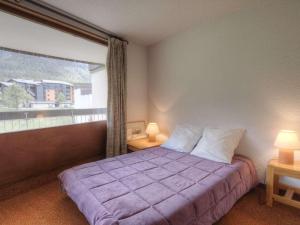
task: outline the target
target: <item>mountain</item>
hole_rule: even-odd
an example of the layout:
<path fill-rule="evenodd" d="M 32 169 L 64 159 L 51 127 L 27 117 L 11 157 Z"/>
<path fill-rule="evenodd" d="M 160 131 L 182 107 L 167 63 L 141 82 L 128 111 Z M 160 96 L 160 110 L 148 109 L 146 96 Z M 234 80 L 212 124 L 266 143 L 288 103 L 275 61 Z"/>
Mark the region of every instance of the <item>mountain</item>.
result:
<path fill-rule="evenodd" d="M 72 83 L 88 83 L 92 80 L 89 72 L 89 64 L 85 63 L 82 63 L 66 60 L 57 59 L 46 57 L 32 55 L 21 53 L 17 53 L 12 51 L 0 50 L 0 81 L 6 81 L 13 78 L 25 79 L 36 80 L 48 79 L 49 80 L 58 80 L 67 82 Z"/>

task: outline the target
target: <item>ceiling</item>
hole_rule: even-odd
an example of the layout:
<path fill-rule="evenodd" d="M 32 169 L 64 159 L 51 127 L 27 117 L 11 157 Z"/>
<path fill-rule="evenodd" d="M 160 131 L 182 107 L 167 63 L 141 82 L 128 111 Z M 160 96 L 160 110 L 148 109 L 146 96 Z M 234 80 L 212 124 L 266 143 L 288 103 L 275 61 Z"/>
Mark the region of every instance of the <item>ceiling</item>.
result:
<path fill-rule="evenodd" d="M 65 11 L 121 36 L 136 43 L 148 46 L 156 43 L 170 36 L 187 29 L 194 25 L 213 20 L 238 11 L 260 6 L 273 0 L 43 0 L 46 2 Z"/>

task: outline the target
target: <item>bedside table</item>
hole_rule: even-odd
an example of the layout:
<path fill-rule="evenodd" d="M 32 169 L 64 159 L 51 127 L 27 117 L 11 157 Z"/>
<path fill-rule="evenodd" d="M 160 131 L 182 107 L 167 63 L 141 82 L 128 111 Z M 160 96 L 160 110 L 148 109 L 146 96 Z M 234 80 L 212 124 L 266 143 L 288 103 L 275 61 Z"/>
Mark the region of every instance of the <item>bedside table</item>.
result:
<path fill-rule="evenodd" d="M 271 207 L 272 207 L 273 201 L 277 201 L 294 207 L 300 208 L 300 201 L 294 200 L 293 197 L 294 193 L 296 193 L 300 194 L 300 190 L 297 188 L 290 187 L 286 185 L 281 186 L 286 190 L 286 191 L 284 195 L 279 195 L 279 177 L 282 176 L 292 177 L 295 178 L 300 179 L 300 161 L 296 161 L 291 165 L 279 163 L 277 159 L 273 159 L 268 163 L 267 172 L 267 205 Z"/>
<path fill-rule="evenodd" d="M 129 152 L 133 152 L 146 149 L 148 148 L 160 146 L 163 143 L 159 141 L 151 142 L 149 142 L 148 138 L 141 138 L 143 139 L 139 139 L 130 141 L 127 142 L 127 147 Z"/>

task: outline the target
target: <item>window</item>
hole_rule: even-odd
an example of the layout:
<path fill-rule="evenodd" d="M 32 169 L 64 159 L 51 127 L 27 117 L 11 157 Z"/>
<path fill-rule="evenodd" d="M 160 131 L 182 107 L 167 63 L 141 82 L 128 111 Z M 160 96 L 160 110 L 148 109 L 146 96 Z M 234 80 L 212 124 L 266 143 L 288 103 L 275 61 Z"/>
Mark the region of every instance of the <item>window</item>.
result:
<path fill-rule="evenodd" d="M 102 120 L 106 120 L 106 99 L 101 98 L 101 90 L 105 84 L 105 67 L 103 64 L 78 61 L 51 57 L 39 54 L 27 53 L 0 48 L 0 133 L 7 132 L 48 127 L 58 126 L 77 123 L 82 123 Z"/>
<path fill-rule="evenodd" d="M 106 120 L 107 80 L 105 66 L 105 61 L 108 47 L 103 45 L 36 23 L 8 14 L 0 12 L 0 25 L 2 29 L 0 37 L 0 133 L 11 132 L 34 129 Z"/>

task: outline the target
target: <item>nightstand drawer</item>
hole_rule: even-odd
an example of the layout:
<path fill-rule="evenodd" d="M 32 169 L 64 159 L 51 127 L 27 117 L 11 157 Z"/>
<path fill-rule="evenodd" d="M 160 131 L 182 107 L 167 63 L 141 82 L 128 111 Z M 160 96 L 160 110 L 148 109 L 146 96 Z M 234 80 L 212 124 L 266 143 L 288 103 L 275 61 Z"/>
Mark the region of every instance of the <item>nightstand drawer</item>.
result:
<path fill-rule="evenodd" d="M 127 145 L 128 152 L 133 152 L 143 150 L 145 149 L 140 149 L 130 145 Z"/>
<path fill-rule="evenodd" d="M 128 151 L 131 152 L 142 150 L 146 150 L 145 149 L 159 146 L 163 143 L 159 141 L 151 142 L 146 138 L 142 138 L 144 139 L 140 139 L 129 141 L 127 144 Z"/>

